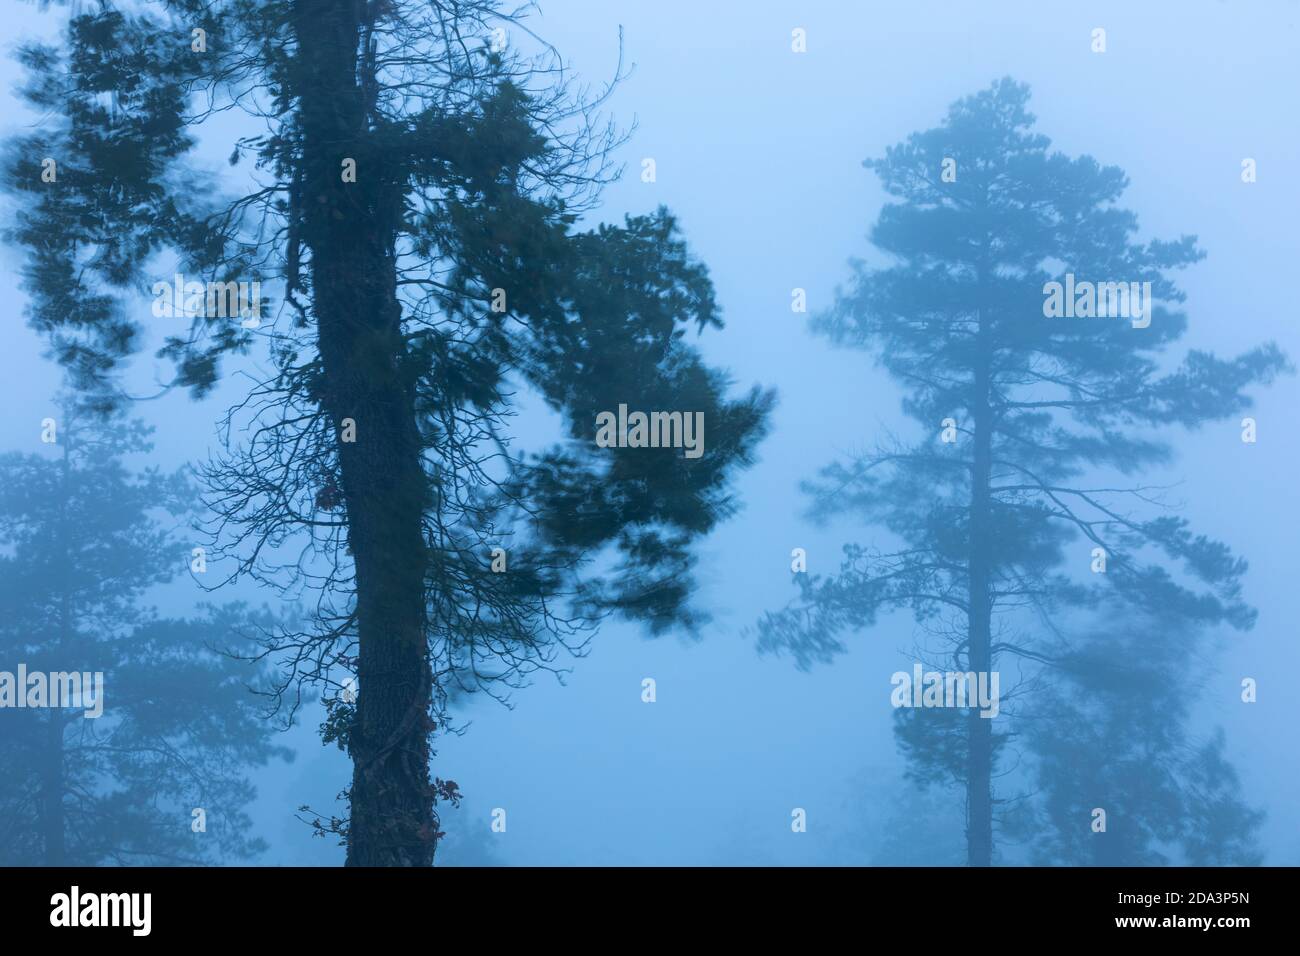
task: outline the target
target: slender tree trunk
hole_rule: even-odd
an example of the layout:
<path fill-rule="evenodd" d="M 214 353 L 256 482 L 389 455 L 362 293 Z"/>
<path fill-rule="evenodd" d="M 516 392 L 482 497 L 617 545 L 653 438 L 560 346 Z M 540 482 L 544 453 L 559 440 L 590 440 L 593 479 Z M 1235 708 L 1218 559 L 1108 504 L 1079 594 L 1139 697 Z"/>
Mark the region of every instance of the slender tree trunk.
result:
<path fill-rule="evenodd" d="M 969 593 L 969 669 L 977 674 L 990 671 L 992 666 L 991 641 L 991 546 L 990 483 L 992 432 L 992 415 L 989 403 L 991 356 L 986 346 L 985 319 L 981 313 L 972 404 L 973 426 L 973 454 L 970 516 Z M 990 866 L 992 862 L 992 729 L 990 719 L 981 717 L 978 708 L 971 708 L 968 715 L 967 822 L 968 866 Z"/>
<path fill-rule="evenodd" d="M 359 693 L 348 745 L 354 764 L 347 864 L 362 866 L 426 866 L 432 863 L 436 834 L 429 770 L 431 683 L 425 628 L 423 517 L 426 485 L 396 289 L 395 238 L 402 211 L 402 183 L 376 139 L 365 98 L 364 26 L 360 18 L 364 5 L 353 0 L 296 0 L 300 66 L 298 77 L 303 181 L 301 237 L 311 254 L 311 288 L 322 369 L 321 401 L 338 431 L 339 478 L 347 513 L 348 539 L 355 569 Z M 356 161 L 356 182 L 343 181 L 344 160 Z"/>
<path fill-rule="evenodd" d="M 40 825 L 44 850 L 44 866 L 66 866 L 66 833 L 64 803 L 64 723 L 60 709 L 54 708 L 49 711 L 47 727 L 46 758 L 43 764 L 40 798 Z"/>
<path fill-rule="evenodd" d="M 64 740 L 65 722 L 60 708 L 51 708 L 48 713 L 39 802 L 40 825 L 44 850 L 44 866 L 66 866 L 66 829 L 64 799 L 65 783 L 65 749 Z M 60 658 L 70 654 L 74 629 L 71 585 L 67 578 L 72 564 L 72 523 L 68 512 L 73 489 L 71 478 L 71 445 L 79 440 L 69 428 L 70 416 L 66 405 L 63 414 L 65 432 L 61 449 L 59 503 L 58 542 L 62 555 L 59 589 L 59 610 L 56 652 Z"/>

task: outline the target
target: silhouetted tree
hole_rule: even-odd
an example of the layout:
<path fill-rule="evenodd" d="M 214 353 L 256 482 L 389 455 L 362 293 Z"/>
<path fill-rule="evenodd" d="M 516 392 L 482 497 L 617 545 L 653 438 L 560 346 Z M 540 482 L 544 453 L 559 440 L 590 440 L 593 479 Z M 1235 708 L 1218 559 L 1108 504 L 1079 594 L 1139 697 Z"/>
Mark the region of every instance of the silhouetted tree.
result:
<path fill-rule="evenodd" d="M 857 263 L 854 284 L 814 326 L 838 344 L 868 350 L 906 392 L 903 410 L 921 426 L 916 438 L 885 441 L 873 452 L 830 466 L 811 487 L 815 516 L 856 515 L 888 531 L 892 542 L 882 547 L 848 546 L 838 575 L 798 577 L 800 601 L 760 621 L 762 649 L 791 651 L 800 667 L 835 656 L 845 634 L 871 625 L 880 609 L 908 608 L 937 640 L 931 661 L 963 673 L 993 673 L 1004 659 L 1029 670 L 1029 680 L 1012 694 L 1032 693 L 1032 668 L 1049 665 L 1060 611 L 1118 599 L 1169 622 L 1249 628 L 1255 619 L 1238 589 L 1246 565 L 1223 545 L 1193 532 L 1182 517 L 1154 511 L 1160 492 L 1128 477 L 1172 458 L 1156 431 L 1166 425 L 1196 426 L 1249 408 L 1248 386 L 1267 383 L 1288 364 L 1273 344 L 1227 360 L 1193 350 L 1174 368 L 1167 354 L 1188 327 L 1180 293 L 1166 274 L 1202 258 L 1194 239 L 1136 241 L 1137 217 L 1117 205 L 1128 181 L 1120 169 L 1050 151 L 1047 138 L 1032 131 L 1027 87 L 1004 80 L 955 104 L 942 126 L 914 135 L 868 163 L 891 197 L 871 232 L 871 241 L 892 261 L 876 269 Z M 953 778 L 966 789 L 968 863 L 983 866 L 994 862 L 995 777 L 1005 738 L 976 708 L 943 710 L 899 709 L 896 728 L 918 774 Z M 1124 318 L 1048 317 L 1048 284 L 1070 274 L 1089 282 L 1150 282 L 1149 324 Z M 1094 549 L 1104 549 L 1105 575 L 1088 575 Z"/>
<path fill-rule="evenodd" d="M 0 860 L 6 865 L 152 865 L 197 864 L 250 856 L 265 848 L 251 833 L 245 807 L 254 795 L 247 769 L 292 752 L 272 745 L 258 699 L 247 686 L 257 675 L 225 651 L 239 648 L 250 619 L 241 607 L 212 608 L 192 619 L 164 617 L 145 602 L 148 591 L 185 571 L 192 552 L 177 519 L 191 512 L 197 493 L 180 475 L 128 471 L 124 456 L 148 451 L 147 430 L 137 422 L 67 414 L 56 421 L 54 455 L 0 455 L 0 660 L 11 675 L 21 663 L 29 674 L 103 673 L 102 696 L 86 717 L 87 707 L 0 708 Z"/>
<path fill-rule="evenodd" d="M 962 845 L 963 819 L 950 787 L 919 786 L 915 780 L 892 776 L 879 767 L 870 767 L 858 773 L 849 781 L 852 791 L 844 806 L 852 816 L 852 822 L 837 828 L 829 840 L 826 856 L 832 864 L 851 866 L 959 866 L 965 856 Z"/>
<path fill-rule="evenodd" d="M 582 232 L 577 225 L 611 175 L 610 151 L 622 140 L 593 113 L 602 99 L 572 91 L 564 62 L 495 0 L 160 0 L 121 11 L 110 4 L 71 19 L 64 48 L 26 47 L 30 102 L 50 118 L 41 131 L 17 143 L 12 170 L 24 207 L 14 235 L 27 248 L 31 317 L 88 394 L 112 402 L 116 369 L 141 336 L 119 299 L 171 274 L 157 265 L 162 251 L 175 256 L 184 274 L 211 282 L 282 281 L 277 318 L 201 314 L 161 350 L 178 364 L 177 383 L 202 394 L 216 382 L 222 358 L 266 340 L 275 364 L 227 421 L 243 438 L 205 471 L 219 544 L 244 572 L 274 586 L 315 591 L 319 626 L 267 639 L 286 667 L 280 690 L 293 707 L 304 683 L 335 689 L 324 735 L 347 749 L 354 763 L 348 816 L 332 821 L 355 865 L 428 865 L 440 834 L 435 801 L 457 797 L 456 784 L 430 777 L 430 734 L 445 717 L 442 696 L 450 683 L 515 686 L 613 612 L 648 621 L 654 630 L 699 624 L 685 604 L 692 588 L 690 544 L 733 510 L 729 481 L 762 433 L 770 397 L 760 391 L 729 401 L 724 375 L 704 365 L 683 334 L 722 324 L 706 269 L 691 259 L 667 210 Z M 704 413 L 708 453 L 694 459 L 668 448 L 596 448 L 596 415 L 626 403 L 634 409 Z M 207 123 L 237 107 L 256 124 L 233 144 L 232 164 L 251 158 L 250 189 L 228 202 L 219 183 L 187 162 L 199 135 L 226 136 L 231 126 Z M 512 446 L 507 422 L 530 392 L 563 421 L 567 441 L 531 455 Z M 57 180 L 41 179 L 45 157 L 57 158 Z M 356 674 L 355 702 L 340 689 Z"/>
<path fill-rule="evenodd" d="M 1076 627 L 1073 649 L 1062 649 L 1049 681 L 1026 707 L 1023 738 L 1031 758 L 1034 796 L 1015 828 L 1030 844 L 1038 864 L 1153 866 L 1172 862 L 1198 866 L 1257 865 L 1263 860 L 1255 839 L 1264 814 L 1243 803 L 1236 771 L 1226 759 L 1224 734 L 1219 729 L 1202 738 L 1190 724 L 1212 663 L 1206 634 L 1153 618 L 1137 619 L 1108 617 L 1092 636 Z M 1094 829 L 1094 810 L 1105 811 L 1105 832 Z"/>

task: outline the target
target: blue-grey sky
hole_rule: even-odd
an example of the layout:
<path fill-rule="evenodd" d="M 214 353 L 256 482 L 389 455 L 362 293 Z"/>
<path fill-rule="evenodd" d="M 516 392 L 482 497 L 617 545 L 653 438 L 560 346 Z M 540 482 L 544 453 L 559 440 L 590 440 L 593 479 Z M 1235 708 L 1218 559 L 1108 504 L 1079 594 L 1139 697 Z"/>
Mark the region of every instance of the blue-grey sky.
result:
<path fill-rule="evenodd" d="M 891 729 L 889 674 L 909 665 L 915 625 L 904 616 L 886 617 L 833 666 L 800 673 L 785 659 L 760 658 L 741 630 L 791 597 L 790 551 L 803 546 L 812 571 L 834 569 L 844 542 L 872 540 L 872 529 L 808 524 L 798 484 L 839 453 L 868 445 L 884 427 L 905 428 L 897 387 L 861 353 L 836 351 L 790 309 L 792 288 L 806 288 L 811 312 L 827 305 L 852 256 L 873 258 L 866 234 L 885 198 L 862 160 L 941 120 L 952 102 L 1007 74 L 1030 85 L 1039 129 L 1061 150 L 1123 167 L 1132 181 L 1123 204 L 1139 214 L 1143 238 L 1196 234 L 1208 257 L 1179 276 L 1192 329 L 1183 344 L 1231 354 L 1272 338 L 1300 357 L 1292 278 L 1300 255 L 1295 223 L 1300 142 L 1294 101 L 1300 84 L 1297 2 L 999 3 L 740 2 L 552 1 L 530 22 L 594 85 L 615 70 L 620 25 L 631 72 L 607 105 L 616 119 L 637 129 L 620 154 L 628 172 L 605 193 L 598 217 L 612 219 L 667 203 L 715 281 L 727 328 L 700 340 L 708 359 L 730 369 L 740 389 L 757 382 L 780 390 L 772 431 L 737 487 L 745 509 L 703 544 L 700 603 L 715 616 L 698 644 L 669 636 L 649 641 L 630 625 L 606 626 L 563 684 L 545 678 L 514 697 L 512 710 L 485 700 L 459 715 L 471 725 L 461 737 L 438 740 L 435 773 L 461 783 L 466 805 L 444 817 L 449 861 L 487 852 L 504 864 L 864 863 L 891 837 L 891 801 L 906 795 Z M 1251 562 L 1245 596 L 1261 611 L 1254 631 L 1228 635 L 1196 712 L 1201 729 L 1222 725 L 1247 798 L 1269 812 L 1262 833 L 1269 864 L 1300 864 L 1300 768 L 1297 748 L 1300 592 L 1294 583 L 1300 524 L 1290 498 L 1300 464 L 1291 411 L 1300 400 L 1300 379 L 1285 378 L 1258 395 L 1258 443 L 1244 444 L 1235 420 L 1173 437 L 1179 458 L 1159 480 L 1175 481 L 1193 527 L 1228 543 Z M 338 863 L 342 853 L 292 818 L 299 803 L 326 810 L 350 774 L 343 756 L 318 744 L 314 711 L 292 735 L 299 760 L 260 771 L 256 822 L 272 846 L 264 863 Z M 0 262 L 0 284 L 10 303 L 0 354 L 0 450 L 35 450 L 59 378 L 24 319 L 13 251 Z M 232 382 L 203 404 L 177 394 L 139 406 L 157 430 L 156 460 L 175 467 L 215 449 L 215 419 L 239 388 Z M 60 13 L 9 3 L 1 30 L 6 46 L 48 30 Z M 18 66 L 3 62 L 7 133 L 35 120 L 12 97 Z M 160 597 L 171 609 L 196 599 L 187 582 Z M 1242 704 L 1238 685 L 1246 675 L 1259 680 L 1259 702 Z M 145 357 L 132 374 L 140 393 L 149 391 L 153 360 Z M 644 184 L 638 174 L 642 157 L 654 157 L 658 181 Z M 808 833 L 790 831 L 793 807 L 807 809 Z M 506 808 L 507 832 L 490 833 L 489 813 Z M 791 52 L 791 30 L 807 30 L 807 53 Z M 640 701 L 645 676 L 657 680 L 657 703 Z M 1240 181 L 1245 157 L 1257 160 L 1258 182 Z M 1089 49 L 1095 27 L 1106 29 L 1106 53 Z"/>

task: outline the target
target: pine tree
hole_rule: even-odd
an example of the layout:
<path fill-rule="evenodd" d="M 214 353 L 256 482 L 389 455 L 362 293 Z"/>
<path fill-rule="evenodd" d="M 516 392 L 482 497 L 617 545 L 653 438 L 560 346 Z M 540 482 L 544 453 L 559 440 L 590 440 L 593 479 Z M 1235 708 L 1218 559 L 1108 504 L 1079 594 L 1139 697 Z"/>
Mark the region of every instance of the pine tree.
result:
<path fill-rule="evenodd" d="M 887 546 L 847 545 L 838 575 L 799 578 L 800 600 L 760 621 L 762 649 L 792 652 L 800 667 L 835 657 L 845 634 L 870 626 L 882 609 L 909 609 L 935 640 L 924 652 L 958 673 L 990 674 L 1007 660 L 1021 668 L 1050 667 L 1065 611 L 1117 600 L 1169 622 L 1248 629 L 1255 620 L 1239 589 L 1247 565 L 1224 545 L 1192 532 L 1185 518 L 1160 510 L 1160 491 L 1133 477 L 1172 458 L 1159 429 L 1229 418 L 1249 407 L 1248 387 L 1266 383 L 1289 366 L 1276 346 L 1264 345 L 1229 360 L 1191 349 L 1175 367 L 1169 355 L 1188 327 L 1181 293 L 1168 275 L 1201 259 L 1195 239 L 1138 241 L 1136 216 L 1118 205 L 1128 181 L 1120 169 L 1053 152 L 1027 111 L 1028 87 L 1004 80 L 953 105 L 945 121 L 867 162 L 890 196 L 869 238 L 891 261 L 875 269 L 858 262 L 852 285 L 815 327 L 841 346 L 866 349 L 905 391 L 904 410 L 919 426 L 915 437 L 882 442 L 875 451 L 829 466 L 810 487 L 816 517 L 857 516 L 891 535 Z M 994 861 L 995 779 L 1007 737 L 976 709 L 897 710 L 899 739 L 921 775 L 946 775 L 966 790 L 968 864 L 985 867 Z M 1150 283 L 1150 297 L 1110 302 L 1131 317 L 1098 317 L 1080 290 L 1074 317 L 1056 315 L 1052 284 L 1069 276 L 1096 283 Z"/>
<path fill-rule="evenodd" d="M 325 736 L 345 747 L 354 763 L 349 813 L 335 822 L 354 865 L 429 865 L 440 833 L 435 802 L 457 799 L 456 784 L 430 776 L 430 735 L 443 721 L 450 684 L 516 686 L 613 613 L 645 621 L 656 631 L 703 620 L 690 610 L 692 543 L 735 509 L 729 482 L 762 433 L 772 397 L 758 390 L 730 400 L 725 374 L 704 364 L 684 334 L 722 325 L 707 270 L 691 257 L 668 210 L 584 229 L 578 221 L 594 207 L 622 137 L 596 114 L 601 100 L 573 91 L 564 62 L 494 0 L 429 4 L 412 0 L 158 0 L 122 11 L 110 4 L 72 18 L 62 47 L 28 46 L 29 101 L 51 119 L 43 130 L 15 143 L 10 171 L 24 207 L 12 235 L 27 249 L 31 318 L 87 396 L 108 406 L 120 395 L 116 374 L 144 335 L 124 303 L 143 288 L 159 290 L 162 313 L 177 294 L 160 262 L 177 261 L 192 322 L 161 349 L 178 367 L 175 384 L 206 394 L 230 357 L 267 345 L 275 363 L 227 420 L 239 440 L 204 472 L 219 533 L 216 549 L 269 586 L 315 590 L 316 627 L 267 639 L 286 667 L 281 690 L 291 708 L 304 682 L 334 695 Z M 596 416 L 625 404 L 634 410 L 703 414 L 708 452 L 693 459 L 672 448 L 597 447 Z M 198 136 L 229 136 L 232 109 L 249 120 L 230 155 L 253 185 L 235 197 L 196 162 Z M 528 395 L 562 422 L 567 438 L 554 448 L 516 449 L 508 422 Z M 259 287 L 263 280 L 282 293 L 274 320 Z M 241 281 L 250 292 L 242 310 L 229 304 Z M 358 681 L 354 703 L 342 694 L 349 677 Z"/>
<path fill-rule="evenodd" d="M 1024 740 L 1034 795 L 1014 824 L 1015 831 L 1031 845 L 1035 863 L 1061 865 L 1153 866 L 1174 863 L 1197 866 L 1258 865 L 1262 859 L 1256 836 L 1264 814 L 1244 802 L 1237 773 L 1227 759 L 1225 734 L 1219 728 L 1203 736 L 1193 724 L 1197 705 L 1205 701 L 1212 653 L 1208 634 L 1158 619 L 1114 615 L 1100 619 L 1091 629 L 1074 628 L 1073 647 L 1062 648 L 1048 680 L 1043 681 L 1025 718 Z"/>
<path fill-rule="evenodd" d="M 88 690 L 74 702 L 93 706 L 20 708 L 11 699 L 0 711 L 0 859 L 7 865 L 167 865 L 211 863 L 254 856 L 266 846 L 251 834 L 246 807 L 255 795 L 247 771 L 291 752 L 272 744 L 261 701 L 251 690 L 258 672 L 229 653 L 245 650 L 251 616 L 241 606 L 209 607 L 191 618 L 161 616 L 148 602 L 151 591 L 185 572 L 191 551 L 182 520 L 190 516 L 197 492 L 181 474 L 128 470 L 126 457 L 149 451 L 148 432 L 139 422 L 68 413 L 54 421 L 52 454 L 5 454 L 0 465 L 0 671 L 32 674 L 102 674 L 101 696 L 92 704 Z"/>

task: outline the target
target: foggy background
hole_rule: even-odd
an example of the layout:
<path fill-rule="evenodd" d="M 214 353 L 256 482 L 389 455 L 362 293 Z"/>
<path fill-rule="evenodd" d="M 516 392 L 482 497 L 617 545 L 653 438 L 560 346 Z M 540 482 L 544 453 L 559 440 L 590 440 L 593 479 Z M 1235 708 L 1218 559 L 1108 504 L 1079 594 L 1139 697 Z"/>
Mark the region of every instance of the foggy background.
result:
<path fill-rule="evenodd" d="M 703 544 L 699 604 L 715 616 L 702 641 L 644 638 L 636 626 L 607 624 L 562 685 L 546 677 L 513 697 L 513 710 L 485 699 L 455 710 L 465 735 L 435 738 L 434 774 L 458 781 L 467 798 L 459 811 L 444 806 L 439 863 L 564 864 L 812 864 L 908 862 L 898 845 L 899 811 L 910 792 L 892 734 L 889 677 L 910 667 L 914 623 L 904 615 L 886 616 L 833 665 L 800 674 L 787 659 L 759 657 L 741 631 L 791 598 L 790 549 L 806 548 L 810 573 L 834 569 L 845 541 L 871 542 L 880 533 L 860 527 L 813 528 L 797 485 L 841 452 L 867 445 L 885 426 L 911 431 L 899 410 L 900 392 L 863 353 L 836 350 L 807 331 L 807 318 L 828 304 L 854 255 L 874 259 L 865 237 L 885 198 L 861 161 L 942 119 L 951 103 L 1006 75 L 1029 84 L 1038 128 L 1058 150 L 1122 167 L 1132 182 L 1121 204 L 1139 214 L 1142 238 L 1196 234 L 1208 257 L 1178 276 L 1191 329 L 1177 350 L 1203 348 L 1230 355 L 1272 338 L 1295 359 L 1300 350 L 1293 282 L 1300 251 L 1295 231 L 1300 61 L 1295 2 L 896 4 L 840 2 L 552 2 L 530 23 L 595 87 L 616 70 L 620 24 L 632 73 L 607 104 L 615 119 L 638 128 L 619 156 L 627 173 L 605 191 L 598 218 L 611 220 L 669 205 L 693 251 L 711 270 L 727 328 L 698 340 L 708 362 L 730 368 L 738 391 L 756 383 L 777 388 L 780 400 L 758 462 L 735 485 L 744 510 Z M 1254 631 L 1228 634 L 1197 710 L 1197 730 L 1223 725 L 1246 800 L 1268 811 L 1260 836 L 1268 864 L 1300 864 L 1300 777 L 1295 730 L 1300 721 L 1295 489 L 1297 378 L 1287 377 L 1256 394 L 1257 444 L 1243 444 L 1236 420 L 1167 435 L 1180 452 L 1175 467 L 1152 481 L 1176 481 L 1194 530 L 1224 541 L 1250 562 L 1244 598 L 1260 610 Z M 329 813 L 352 771 L 342 752 L 319 744 L 317 706 L 285 737 L 298 759 L 251 771 L 260 793 L 251 814 L 271 849 L 253 863 L 338 865 L 344 852 L 293 817 L 301 803 Z M 17 253 L 7 250 L 0 277 L 8 305 L 0 347 L 0 451 L 41 452 L 40 419 L 52 414 L 60 375 L 23 319 Z M 156 429 L 153 462 L 174 468 L 216 449 L 215 422 L 241 388 L 230 374 L 211 399 L 197 404 L 178 392 L 134 409 Z M 950 858 L 924 853 L 924 863 L 960 863 L 961 803 L 953 798 L 910 827 L 931 833 Z M 7 0 L 1 29 L 7 54 L 20 39 L 51 35 L 59 17 Z M 1 63 L 7 135 L 34 121 L 11 94 L 20 70 L 7 56 Z M 184 576 L 156 596 L 162 611 L 182 614 L 206 597 Z M 135 363 L 134 390 L 151 395 L 155 364 L 147 349 Z M 809 316 L 791 313 L 791 289 L 807 289 Z M 1243 676 L 1259 681 L 1258 703 L 1239 701 Z M 640 182 L 641 158 L 656 159 L 657 183 Z M 790 812 L 807 809 L 808 833 L 791 833 Z M 807 29 L 808 53 L 790 52 L 794 27 Z M 491 810 L 508 811 L 507 833 L 490 832 Z M 1106 53 L 1089 51 L 1092 28 L 1106 28 Z M 1239 179 L 1245 156 L 1259 163 L 1256 184 Z M 657 681 L 657 703 L 641 702 L 641 680 Z M 539 448 L 552 436 L 541 426 L 521 443 Z M 238 594 L 256 603 L 277 599 L 245 585 Z"/>

